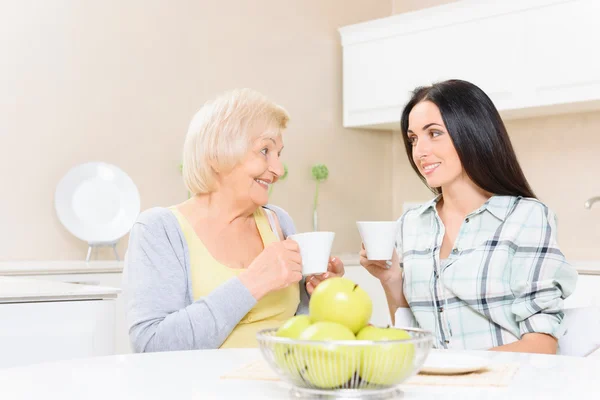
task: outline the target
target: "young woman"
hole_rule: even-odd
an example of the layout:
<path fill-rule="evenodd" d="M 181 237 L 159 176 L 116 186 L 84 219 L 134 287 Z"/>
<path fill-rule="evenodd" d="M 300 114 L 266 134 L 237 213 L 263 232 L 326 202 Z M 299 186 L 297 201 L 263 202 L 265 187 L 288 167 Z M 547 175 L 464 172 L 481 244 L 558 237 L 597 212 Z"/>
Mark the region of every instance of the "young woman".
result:
<path fill-rule="evenodd" d="M 361 251 L 361 264 L 383 284 L 391 314 L 397 325 L 415 324 L 435 334 L 434 346 L 438 348 L 469 349 L 486 349 L 521 352 L 557 353 L 557 339 L 564 333 L 563 318 L 563 301 L 575 288 L 577 273 L 567 262 L 557 245 L 555 216 L 549 208 L 537 199 L 522 171 L 501 118 L 489 97 L 475 85 L 461 80 L 450 80 L 427 87 L 417 88 L 401 116 L 401 130 L 409 161 L 417 174 L 437 196 L 420 207 L 406 212 L 399 220 L 400 230 L 397 242 L 397 252 L 390 263 L 367 260 L 365 251 Z"/>

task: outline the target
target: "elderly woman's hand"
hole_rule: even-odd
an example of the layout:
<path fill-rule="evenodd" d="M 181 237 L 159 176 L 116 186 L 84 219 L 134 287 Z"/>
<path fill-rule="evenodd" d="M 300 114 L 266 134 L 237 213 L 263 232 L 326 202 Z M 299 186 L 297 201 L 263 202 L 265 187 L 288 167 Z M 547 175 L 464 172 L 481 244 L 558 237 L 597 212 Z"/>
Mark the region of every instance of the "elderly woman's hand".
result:
<path fill-rule="evenodd" d="M 318 285 L 320 283 L 326 279 L 333 277 L 342 277 L 345 271 L 343 263 L 340 259 L 335 257 L 331 257 L 328 264 L 328 272 L 320 275 L 312 275 L 306 279 L 306 287 L 307 291 L 310 295 Z"/>
<path fill-rule="evenodd" d="M 294 240 L 286 239 L 287 240 L 272 243 L 265 248 L 249 266 L 246 271 L 237 276 L 257 300 L 261 298 L 270 292 L 282 289 L 292 284 L 299 282 L 302 278 L 301 256 L 298 244 Z"/>

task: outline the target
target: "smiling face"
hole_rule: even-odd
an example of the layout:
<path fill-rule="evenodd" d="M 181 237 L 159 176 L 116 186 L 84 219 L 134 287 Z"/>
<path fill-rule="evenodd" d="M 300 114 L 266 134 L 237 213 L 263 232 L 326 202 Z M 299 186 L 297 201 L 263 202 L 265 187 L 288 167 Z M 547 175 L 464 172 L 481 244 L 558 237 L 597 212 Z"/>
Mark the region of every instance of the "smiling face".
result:
<path fill-rule="evenodd" d="M 233 192 L 238 201 L 251 203 L 256 206 L 262 206 L 268 203 L 269 195 L 269 187 L 276 182 L 284 174 L 284 168 L 280 158 L 281 152 L 283 148 L 283 142 L 280 134 L 272 138 L 261 135 L 252 141 L 248 151 L 241 161 L 228 173 L 220 179 L 220 185 L 222 189 L 226 189 Z"/>
<path fill-rule="evenodd" d="M 448 186 L 465 176 L 462 164 L 454 146 L 453 142 L 445 126 L 440 112 L 437 106 L 429 101 L 422 101 L 414 106 L 409 115 L 407 136 L 412 147 L 412 158 L 422 176 L 426 179 L 427 184 L 432 188 Z"/>

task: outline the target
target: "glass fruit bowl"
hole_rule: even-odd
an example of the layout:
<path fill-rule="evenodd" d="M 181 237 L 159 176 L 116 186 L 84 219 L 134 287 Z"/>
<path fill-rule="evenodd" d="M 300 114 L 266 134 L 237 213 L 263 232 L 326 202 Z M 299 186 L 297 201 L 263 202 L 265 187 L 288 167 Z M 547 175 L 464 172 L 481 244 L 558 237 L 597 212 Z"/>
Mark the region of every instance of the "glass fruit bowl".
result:
<path fill-rule="evenodd" d="M 432 336 L 430 332 L 419 329 L 404 329 L 410 335 L 410 339 L 377 341 L 364 340 L 320 341 L 299 340 L 276 336 L 277 329 L 264 329 L 257 334 L 257 339 L 261 353 L 269 365 L 282 380 L 291 384 L 293 393 L 296 397 L 315 396 L 370 398 L 384 398 L 397 395 L 400 391 L 397 386 L 419 371 L 428 355 L 432 345 Z"/>

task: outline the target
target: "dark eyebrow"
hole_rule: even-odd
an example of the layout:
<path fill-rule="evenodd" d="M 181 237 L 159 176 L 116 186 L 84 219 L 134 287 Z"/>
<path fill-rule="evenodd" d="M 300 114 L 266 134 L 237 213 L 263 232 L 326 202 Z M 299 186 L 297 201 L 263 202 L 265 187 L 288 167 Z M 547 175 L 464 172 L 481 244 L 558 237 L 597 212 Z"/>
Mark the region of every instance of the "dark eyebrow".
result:
<path fill-rule="evenodd" d="M 271 141 L 276 147 L 276 143 L 274 139 L 269 137 L 263 137 L 261 143 L 266 143 L 264 142 Z"/>
<path fill-rule="evenodd" d="M 423 126 L 422 130 L 425 130 L 434 125 L 436 125 L 441 127 L 443 126 L 437 123 L 430 123 Z M 415 133 L 412 130 L 408 129 L 407 132 L 408 133 Z"/>

